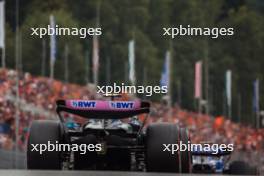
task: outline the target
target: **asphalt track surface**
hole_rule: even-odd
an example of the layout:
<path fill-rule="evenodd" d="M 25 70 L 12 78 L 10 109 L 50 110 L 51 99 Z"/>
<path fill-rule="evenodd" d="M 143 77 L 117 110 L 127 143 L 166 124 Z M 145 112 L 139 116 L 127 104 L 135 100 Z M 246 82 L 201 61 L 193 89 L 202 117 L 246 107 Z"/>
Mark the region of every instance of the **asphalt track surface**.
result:
<path fill-rule="evenodd" d="M 203 175 L 193 174 L 178 174 L 160 173 L 156 173 L 136 172 L 123 172 L 103 171 L 38 171 L 20 170 L 0 170 L 0 176 L 185 176 L 183 175 L 190 176 L 204 176 L 204 173 Z M 219 175 L 213 175 L 216 176 L 221 176 Z"/>

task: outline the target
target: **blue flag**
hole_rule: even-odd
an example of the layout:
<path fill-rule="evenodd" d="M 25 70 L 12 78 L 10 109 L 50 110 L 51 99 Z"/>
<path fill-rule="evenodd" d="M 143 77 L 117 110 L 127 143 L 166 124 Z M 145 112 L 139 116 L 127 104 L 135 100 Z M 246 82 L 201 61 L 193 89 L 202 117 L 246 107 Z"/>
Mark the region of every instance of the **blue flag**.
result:
<path fill-rule="evenodd" d="M 53 33 L 50 37 L 50 58 L 52 63 L 54 63 L 56 59 L 56 40 L 55 25 L 55 19 L 53 15 L 50 15 L 50 27 L 53 29 Z"/>
<path fill-rule="evenodd" d="M 169 87 L 170 81 L 170 53 L 168 50 L 166 53 L 165 60 L 162 72 L 160 83 L 161 86 L 165 86 Z"/>

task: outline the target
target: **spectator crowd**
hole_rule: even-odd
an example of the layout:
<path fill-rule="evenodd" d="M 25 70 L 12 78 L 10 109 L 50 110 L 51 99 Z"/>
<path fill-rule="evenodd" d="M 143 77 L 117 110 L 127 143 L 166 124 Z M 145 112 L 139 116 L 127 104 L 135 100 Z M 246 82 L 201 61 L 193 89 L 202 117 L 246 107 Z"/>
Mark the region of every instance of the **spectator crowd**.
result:
<path fill-rule="evenodd" d="M 1 69 L 0 72 L 0 148 L 10 150 L 14 149 L 15 133 L 15 117 L 18 116 L 19 118 L 19 146 L 20 150 L 25 150 L 25 145 L 27 137 L 30 124 L 33 120 L 49 118 L 40 113 L 35 112 L 30 110 L 24 110 L 20 105 L 17 109 L 16 100 L 16 96 L 18 92 L 19 95 L 19 100 L 31 105 L 36 108 L 40 108 L 50 112 L 55 112 L 55 101 L 58 99 L 74 98 L 95 99 L 94 95 L 89 90 L 89 88 L 71 84 L 65 84 L 61 82 L 42 77 L 32 77 L 29 73 L 21 74 L 17 85 L 17 76 L 15 71 L 11 70 L 5 70 Z"/>
<path fill-rule="evenodd" d="M 18 83 L 16 72 L 12 70 L 7 70 L 1 69 L 0 72 L 0 149 L 10 150 L 14 149 L 15 133 L 15 116 L 19 116 L 19 150 L 25 150 L 25 146 L 30 124 L 32 120 L 50 118 L 42 114 L 34 112 L 17 107 L 15 99 L 18 92 L 20 100 L 32 105 L 37 108 L 40 108 L 50 112 L 55 112 L 55 101 L 60 98 L 65 99 L 72 99 L 76 98 L 81 99 L 94 99 L 97 97 L 95 92 L 90 86 L 80 86 L 72 84 L 68 84 L 58 81 L 43 77 L 36 77 L 32 76 L 28 73 L 21 73 Z M 160 103 L 152 103 L 152 108 L 149 120 L 146 122 L 151 123 L 159 121 L 172 122 L 188 128 L 190 132 L 190 136 L 193 143 L 208 141 L 216 143 L 233 143 L 236 150 L 252 152 L 260 152 L 263 157 L 264 147 L 264 129 L 256 129 L 233 122 L 221 116 L 217 117 L 213 117 L 206 115 L 184 110 L 176 106 L 170 109 Z"/>

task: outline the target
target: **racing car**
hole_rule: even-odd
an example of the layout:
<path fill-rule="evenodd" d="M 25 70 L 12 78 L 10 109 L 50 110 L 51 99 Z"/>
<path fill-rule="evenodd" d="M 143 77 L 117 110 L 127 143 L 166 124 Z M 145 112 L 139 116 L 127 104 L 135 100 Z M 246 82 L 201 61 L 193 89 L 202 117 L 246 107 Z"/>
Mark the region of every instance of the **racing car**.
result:
<path fill-rule="evenodd" d="M 231 152 L 227 151 L 224 151 L 220 149 L 218 149 L 218 151 L 207 150 L 209 151 L 203 151 L 203 149 L 197 148 L 196 147 L 194 151 L 192 151 L 192 156 L 193 165 L 192 163 L 193 170 L 192 168 L 193 173 L 214 173 L 221 174 L 226 173 L 228 169 L 226 164 L 230 158 L 230 156 Z"/>
<path fill-rule="evenodd" d="M 210 151 L 205 152 L 197 150 L 193 151 L 192 152 L 192 167 L 193 167 L 192 171 L 193 173 L 214 174 L 222 174 L 241 175 L 258 175 L 258 171 L 256 167 L 252 166 L 250 166 L 247 162 L 239 160 L 231 160 L 231 155 L 230 157 L 231 152 L 225 151 L 219 149 L 217 153 Z"/>
<path fill-rule="evenodd" d="M 37 169 L 41 170 L 45 169 L 54 170 L 70 169 L 77 170 L 108 170 L 131 171 L 189 173 L 192 169 L 192 159 L 191 152 L 187 151 L 179 151 L 173 154 L 163 151 L 163 144 L 173 144 L 181 142 L 186 144 L 190 141 L 188 132 L 185 128 L 181 128 L 175 124 L 167 123 L 157 123 L 146 125 L 147 118 L 150 111 L 150 103 L 146 101 L 135 100 L 133 101 L 79 100 L 58 100 L 56 111 L 58 115 L 58 121 L 54 120 L 37 120 L 33 122 L 30 128 L 27 151 L 27 165 L 28 169 Z M 71 145 L 76 144 L 100 144 L 102 150 L 98 151 L 90 151 L 84 154 L 79 151 L 65 151 L 57 150 L 40 152 L 36 150 L 32 150 L 32 146 L 40 144 L 46 144 L 49 142 L 55 144 L 67 144 Z M 85 123 L 79 124 L 65 119 L 65 114 L 71 114 L 79 116 L 85 119 Z M 144 117 L 143 120 L 139 120 L 139 115 Z"/>

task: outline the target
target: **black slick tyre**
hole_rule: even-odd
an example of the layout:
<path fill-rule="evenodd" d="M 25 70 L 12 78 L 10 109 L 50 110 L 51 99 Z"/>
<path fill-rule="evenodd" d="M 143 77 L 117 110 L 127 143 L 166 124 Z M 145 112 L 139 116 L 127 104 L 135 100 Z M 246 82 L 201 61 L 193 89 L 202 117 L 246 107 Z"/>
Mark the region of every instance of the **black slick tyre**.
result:
<path fill-rule="evenodd" d="M 190 141 L 187 129 L 183 128 L 181 128 L 180 131 L 180 139 L 181 143 L 185 145 L 186 146 L 186 150 L 184 151 L 180 151 L 181 168 L 181 173 L 191 173 L 192 167 L 192 158 L 191 153 L 192 152 L 188 151 L 188 141 Z"/>
<path fill-rule="evenodd" d="M 27 149 L 27 168 L 30 169 L 47 170 L 58 170 L 62 169 L 62 167 L 61 152 L 55 150 L 53 151 L 44 151 L 41 155 L 40 152 L 33 149 L 33 145 L 48 144 L 48 140 L 52 144 L 58 143 L 62 143 L 63 135 L 63 131 L 60 123 L 56 121 L 48 120 L 38 120 L 33 122 L 30 128 L 30 130 Z"/>
<path fill-rule="evenodd" d="M 243 161 L 234 161 L 230 164 L 229 169 L 229 174 L 234 175 L 257 175 L 257 169 L 252 167 L 250 167 L 250 165 Z"/>
<path fill-rule="evenodd" d="M 179 171 L 179 153 L 177 150 L 173 155 L 171 151 L 164 151 L 164 144 L 178 144 L 179 142 L 179 130 L 178 126 L 174 124 L 165 123 L 162 123 L 158 124 L 152 124 L 148 126 L 146 134 L 146 170 L 149 172 L 171 172 L 178 173 Z"/>

